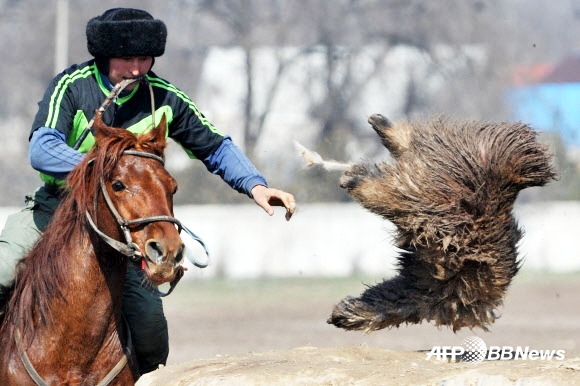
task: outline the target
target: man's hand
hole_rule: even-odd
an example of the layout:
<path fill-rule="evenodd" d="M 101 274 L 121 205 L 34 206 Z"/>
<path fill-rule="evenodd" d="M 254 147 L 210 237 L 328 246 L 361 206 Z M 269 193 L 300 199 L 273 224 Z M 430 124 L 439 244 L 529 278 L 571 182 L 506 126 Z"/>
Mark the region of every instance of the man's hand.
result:
<path fill-rule="evenodd" d="M 286 220 L 290 220 L 296 209 L 296 204 L 294 196 L 291 194 L 278 189 L 271 188 L 261 185 L 256 185 L 251 191 L 252 196 L 257 205 L 261 206 L 271 217 L 274 213 L 274 210 L 272 206 L 282 206 L 286 208 Z"/>

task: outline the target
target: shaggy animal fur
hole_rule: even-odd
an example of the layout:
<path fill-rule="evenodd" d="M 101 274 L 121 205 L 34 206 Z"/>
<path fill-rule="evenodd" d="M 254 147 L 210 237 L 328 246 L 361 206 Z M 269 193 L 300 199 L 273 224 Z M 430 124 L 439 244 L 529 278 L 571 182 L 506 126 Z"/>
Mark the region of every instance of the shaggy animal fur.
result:
<path fill-rule="evenodd" d="M 507 289 L 520 267 L 517 246 L 522 234 L 512 213 L 513 205 L 520 190 L 534 186 L 542 186 L 558 176 L 546 147 L 537 142 L 537 133 L 527 125 L 520 123 L 463 122 L 440 116 L 430 120 L 393 124 L 381 115 L 372 115 L 369 122 L 393 157 L 393 163 L 367 163 L 344 165 L 340 185 L 366 209 L 381 216 L 396 225 L 395 243 L 402 251 L 398 256 L 398 275 L 366 289 L 359 297 L 346 297 L 335 306 L 328 323 L 347 330 L 363 330 L 367 332 L 411 323 L 432 322 L 437 326 L 451 326 L 455 332 L 463 327 L 487 329 L 495 320 Z M 310 163 L 326 164 L 316 153 L 299 148 Z M 336 170 L 337 164 L 331 161 L 330 168 Z"/>

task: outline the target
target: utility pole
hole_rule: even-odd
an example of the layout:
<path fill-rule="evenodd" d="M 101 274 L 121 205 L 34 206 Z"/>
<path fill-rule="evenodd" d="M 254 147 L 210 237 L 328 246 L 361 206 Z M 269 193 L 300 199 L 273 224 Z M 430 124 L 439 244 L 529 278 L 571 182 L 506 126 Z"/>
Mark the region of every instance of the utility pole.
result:
<path fill-rule="evenodd" d="M 69 0 L 56 0 L 56 21 L 55 44 L 55 59 L 54 66 L 55 64 L 54 75 L 66 68 L 68 61 L 68 52 L 69 18 Z"/>

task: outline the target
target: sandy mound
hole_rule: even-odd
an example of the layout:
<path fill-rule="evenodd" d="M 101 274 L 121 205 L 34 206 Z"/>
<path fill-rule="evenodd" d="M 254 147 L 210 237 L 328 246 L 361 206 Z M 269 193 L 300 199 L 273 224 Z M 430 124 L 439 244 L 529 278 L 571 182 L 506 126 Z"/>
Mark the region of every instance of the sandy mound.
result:
<path fill-rule="evenodd" d="M 169 323 L 170 351 L 168 366 L 141 378 L 138 385 L 292 385 L 460 385 L 481 386 L 580 385 L 580 309 L 578 305 L 580 278 L 577 274 L 562 275 L 530 274 L 522 272 L 509 292 L 501 316 L 489 332 L 462 330 L 455 335 L 450 329 L 439 329 L 427 323 L 374 332 L 366 335 L 358 331 L 345 331 L 325 323 L 334 303 L 344 295 L 359 293 L 364 287 L 360 278 L 338 279 L 304 278 L 283 279 L 182 281 L 171 296 L 164 298 L 165 312 Z M 480 336 L 489 349 L 493 346 L 529 347 L 538 350 L 565 350 L 565 360 L 528 360 L 487 361 L 482 363 L 450 362 L 433 358 L 426 361 L 426 352 L 436 346 L 459 346 L 466 337 Z"/>
<path fill-rule="evenodd" d="M 460 363 L 437 360 L 426 360 L 426 353 L 410 352 L 398 352 L 368 347 L 354 347 L 332 348 L 301 347 L 284 351 L 273 351 L 233 356 L 220 356 L 210 359 L 203 359 L 166 367 L 142 377 L 138 386 L 167 385 L 347 385 L 476 385 L 480 386 L 529 385 L 567 385 L 580 384 L 580 357 L 568 358 L 562 361 L 532 361 L 528 360 L 490 361 L 476 364 L 472 363 Z"/>

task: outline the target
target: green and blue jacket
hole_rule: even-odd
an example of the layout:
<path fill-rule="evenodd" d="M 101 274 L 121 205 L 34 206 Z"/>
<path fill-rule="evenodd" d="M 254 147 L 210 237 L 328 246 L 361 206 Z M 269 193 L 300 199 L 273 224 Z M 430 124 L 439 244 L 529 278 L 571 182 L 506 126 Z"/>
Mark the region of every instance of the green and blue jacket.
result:
<path fill-rule="evenodd" d="M 66 176 L 96 142 L 91 132 L 76 151 L 73 147 L 113 87 L 106 78 L 100 73 L 93 59 L 84 63 L 72 66 L 58 75 L 52 80 L 41 101 L 31 130 L 29 156 L 32 167 L 39 171 L 41 179 L 48 185 L 62 185 Z M 151 70 L 145 77 L 152 87 L 154 98 L 156 126 L 164 113 L 167 121 L 167 135 L 179 144 L 192 159 L 202 160 L 210 172 L 220 175 L 229 185 L 240 192 L 250 195 L 251 188 L 258 184 L 268 186 L 263 176 L 233 142 L 230 137 L 217 130 L 198 109 L 188 96 L 169 82 L 157 76 Z M 132 90 L 121 94 L 107 109 L 102 116 L 104 122 L 109 126 L 125 128 L 135 133 L 141 133 L 152 127 L 151 98 L 148 86 L 144 84 L 139 84 Z"/>

